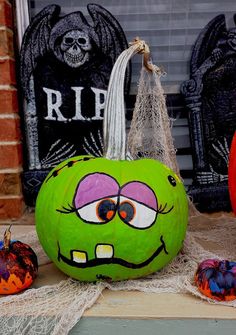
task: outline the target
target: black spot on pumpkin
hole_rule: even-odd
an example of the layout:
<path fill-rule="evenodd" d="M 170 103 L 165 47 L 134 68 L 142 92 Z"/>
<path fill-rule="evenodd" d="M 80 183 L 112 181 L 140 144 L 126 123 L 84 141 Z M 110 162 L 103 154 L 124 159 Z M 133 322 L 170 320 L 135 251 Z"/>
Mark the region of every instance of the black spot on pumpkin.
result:
<path fill-rule="evenodd" d="M 67 164 L 67 166 L 68 168 L 73 166 L 75 162 L 73 161 L 69 161 Z"/>
<path fill-rule="evenodd" d="M 168 178 L 169 183 L 174 187 L 177 185 L 175 178 L 173 176 L 169 175 Z"/>

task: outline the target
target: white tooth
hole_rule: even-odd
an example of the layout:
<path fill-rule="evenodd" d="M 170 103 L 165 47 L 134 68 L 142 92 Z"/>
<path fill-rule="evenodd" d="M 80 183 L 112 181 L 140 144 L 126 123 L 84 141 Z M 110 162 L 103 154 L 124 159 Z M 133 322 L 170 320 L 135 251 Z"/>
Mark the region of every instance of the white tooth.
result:
<path fill-rule="evenodd" d="M 73 251 L 72 254 L 72 258 L 74 262 L 79 263 L 86 263 L 87 261 L 87 256 L 86 252 L 77 251 Z"/>
<path fill-rule="evenodd" d="M 98 258 L 112 258 L 113 256 L 114 250 L 113 252 L 113 247 L 112 245 L 102 244 L 98 244 L 96 247 L 96 251 L 95 251 L 97 259 Z"/>

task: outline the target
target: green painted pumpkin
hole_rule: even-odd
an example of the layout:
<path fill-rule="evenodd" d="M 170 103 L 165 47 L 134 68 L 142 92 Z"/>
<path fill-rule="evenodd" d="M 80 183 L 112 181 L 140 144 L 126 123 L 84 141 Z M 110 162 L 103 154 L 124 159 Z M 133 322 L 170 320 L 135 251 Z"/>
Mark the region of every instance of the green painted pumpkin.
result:
<path fill-rule="evenodd" d="M 188 218 L 188 204 L 184 186 L 175 173 L 157 160 L 145 159 L 133 161 L 115 161 L 102 158 L 95 158 L 88 156 L 78 156 L 63 162 L 50 173 L 43 184 L 39 193 L 36 206 L 36 227 L 39 239 L 46 253 L 56 266 L 71 277 L 84 281 L 109 280 L 114 281 L 135 278 L 147 275 L 162 268 L 175 257 L 181 248 L 185 236 Z"/>

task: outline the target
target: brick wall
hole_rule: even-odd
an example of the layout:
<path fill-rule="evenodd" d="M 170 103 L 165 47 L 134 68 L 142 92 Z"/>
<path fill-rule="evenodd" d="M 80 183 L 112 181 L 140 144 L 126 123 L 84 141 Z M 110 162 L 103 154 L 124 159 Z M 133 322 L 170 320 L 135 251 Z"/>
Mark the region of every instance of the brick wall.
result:
<path fill-rule="evenodd" d="M 13 39 L 13 19 L 11 2 L 6 0 L 0 0 L 0 220 L 17 219 L 23 214 L 24 206 L 21 187 L 21 180 L 20 176 L 22 169 L 22 158 L 20 126 L 18 111 L 15 68 L 14 48 Z"/>

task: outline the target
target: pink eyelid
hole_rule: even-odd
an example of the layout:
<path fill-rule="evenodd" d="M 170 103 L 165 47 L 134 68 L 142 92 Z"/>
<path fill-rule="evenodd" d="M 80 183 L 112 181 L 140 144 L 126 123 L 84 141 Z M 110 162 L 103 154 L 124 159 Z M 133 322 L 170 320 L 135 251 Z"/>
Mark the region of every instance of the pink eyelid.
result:
<path fill-rule="evenodd" d="M 120 195 L 124 196 L 133 200 L 141 203 L 156 211 L 158 210 L 158 206 L 156 197 L 152 189 L 142 182 L 135 181 L 133 182 L 128 183 L 121 188 Z"/>
<path fill-rule="evenodd" d="M 74 202 L 75 207 L 79 209 L 80 208 L 99 199 L 112 197 L 113 196 L 118 196 L 119 190 L 119 186 L 115 179 L 108 175 L 101 173 L 92 173 L 94 174 L 87 175 L 84 179 L 80 181 L 75 193 Z"/>

